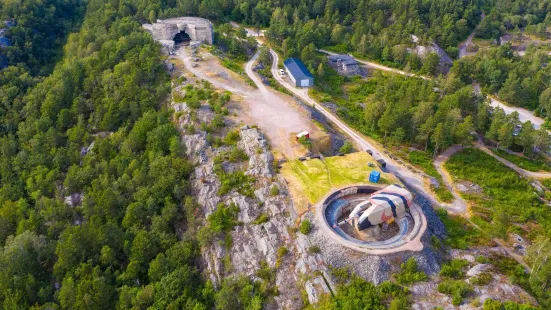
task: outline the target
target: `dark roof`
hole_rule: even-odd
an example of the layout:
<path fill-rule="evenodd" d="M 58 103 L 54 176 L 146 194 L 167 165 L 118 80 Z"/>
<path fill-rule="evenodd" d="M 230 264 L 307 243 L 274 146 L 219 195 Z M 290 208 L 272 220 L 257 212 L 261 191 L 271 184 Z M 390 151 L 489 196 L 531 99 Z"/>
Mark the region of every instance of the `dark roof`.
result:
<path fill-rule="evenodd" d="M 330 61 L 334 62 L 338 62 L 339 58 L 345 65 L 355 65 L 359 63 L 351 56 L 344 54 L 340 54 L 342 55 L 331 55 L 328 57 Z"/>
<path fill-rule="evenodd" d="M 313 77 L 306 67 L 299 59 L 294 58 L 290 58 L 284 61 L 285 68 L 286 67 L 290 72 L 294 77 L 295 79 L 299 80 L 305 78 L 303 77 L 313 78 Z"/>

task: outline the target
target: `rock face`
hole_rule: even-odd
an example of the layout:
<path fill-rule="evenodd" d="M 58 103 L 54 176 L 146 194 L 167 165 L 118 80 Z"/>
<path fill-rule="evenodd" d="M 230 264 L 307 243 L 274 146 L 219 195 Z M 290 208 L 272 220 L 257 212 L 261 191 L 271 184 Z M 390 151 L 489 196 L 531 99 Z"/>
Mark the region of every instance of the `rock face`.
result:
<path fill-rule="evenodd" d="M 408 49 L 409 52 L 417 54 L 419 57 L 424 58 L 430 53 L 435 53 L 439 56 L 440 60 L 438 67 L 438 71 L 443 74 L 447 74 L 453 64 L 453 60 L 449 56 L 439 45 L 434 42 L 432 42 L 430 46 L 426 46 L 418 45 L 412 49 Z"/>
<path fill-rule="evenodd" d="M 262 134 L 258 129 L 246 126 L 239 130 L 240 140 L 237 146 L 249 156 L 248 162 L 239 164 L 231 163 L 224 163 L 226 171 L 243 168 L 248 176 L 256 178 L 254 196 L 248 197 L 234 191 L 219 197 L 220 181 L 214 171 L 213 157 L 225 150 L 223 146 L 215 150 L 208 142 L 206 132 L 197 130 L 193 133 L 181 135 L 186 154 L 196 166 L 191 182 L 193 195 L 200 206 L 205 217 L 214 211 L 220 202 L 227 204 L 233 203 L 239 207 L 238 221 L 242 224 L 235 227 L 231 234 L 231 247 L 224 246 L 223 240 L 216 241 L 208 247 L 202 249 L 204 273 L 212 282 L 218 285 L 226 277 L 234 275 L 245 275 L 254 280 L 258 271 L 264 264 L 275 271 L 275 283 L 279 293 L 273 304 L 267 306 L 268 309 L 297 309 L 303 306 L 301 291 L 305 290 L 310 302 L 316 302 L 322 295 L 331 292 L 323 275 L 329 280 L 326 267 L 319 255 L 309 253 L 310 244 L 305 236 L 291 233 L 289 228 L 295 226 L 294 212 L 284 180 L 277 177 L 273 170 L 274 159 Z M 185 107 L 173 104 L 173 109 L 178 109 L 184 114 L 180 118 L 180 125 L 183 129 L 192 124 L 197 128 L 197 124 L 212 119 L 213 114 L 207 106 L 200 107 L 201 113 L 197 112 L 195 121 L 186 115 L 190 111 Z M 268 220 L 260 224 L 254 223 L 263 214 Z M 278 188 L 277 194 L 271 190 L 274 186 Z"/>
<path fill-rule="evenodd" d="M 470 265 L 463 270 L 466 271 L 464 281 L 470 283 L 473 287 L 473 292 L 467 296 L 459 307 L 455 307 L 451 305 L 451 297 L 438 292 L 438 277 L 434 277 L 429 281 L 414 284 L 411 288 L 412 298 L 413 304 L 411 309 L 433 309 L 439 307 L 446 309 L 479 309 L 486 299 L 491 299 L 503 301 L 513 301 L 519 303 L 525 303 L 537 305 L 536 300 L 520 287 L 512 283 L 508 277 L 498 273 L 497 269 L 490 263 L 486 264 L 476 263 L 476 256 L 490 257 L 493 255 L 505 255 L 504 249 L 498 248 L 488 248 L 483 247 L 466 250 L 450 250 L 449 253 L 450 258 L 458 258 L 467 260 Z M 472 280 L 484 272 L 491 276 L 490 282 L 483 285 L 478 285 Z"/>
<path fill-rule="evenodd" d="M 163 20 L 157 20 L 157 22 L 153 24 L 147 24 L 143 25 L 144 28 L 152 33 L 154 39 L 161 41 L 172 41 L 176 35 L 182 31 L 189 35 L 192 41 L 204 42 L 212 45 L 214 36 L 212 23 L 206 19 L 195 17 L 180 17 L 178 18 L 174 18 Z"/>
<path fill-rule="evenodd" d="M 240 131 L 241 140 L 240 144 L 249 157 L 249 167 L 246 173 L 251 176 L 258 177 L 272 178 L 274 176 L 273 167 L 274 158 L 271 152 L 268 151 L 267 146 L 267 142 L 259 130 L 245 126 Z"/>

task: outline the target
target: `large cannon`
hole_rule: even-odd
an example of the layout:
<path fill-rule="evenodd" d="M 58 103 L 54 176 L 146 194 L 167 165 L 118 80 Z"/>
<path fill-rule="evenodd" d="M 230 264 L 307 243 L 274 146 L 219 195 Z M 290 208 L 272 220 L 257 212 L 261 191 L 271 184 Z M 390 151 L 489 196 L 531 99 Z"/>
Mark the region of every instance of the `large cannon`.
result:
<path fill-rule="evenodd" d="M 349 216 L 345 221 L 353 225 L 356 229 L 360 231 L 393 219 L 399 219 L 403 218 L 411 205 L 413 197 L 409 191 L 398 185 L 391 185 L 383 189 L 374 193 L 366 200 L 358 204 L 352 211 Z"/>

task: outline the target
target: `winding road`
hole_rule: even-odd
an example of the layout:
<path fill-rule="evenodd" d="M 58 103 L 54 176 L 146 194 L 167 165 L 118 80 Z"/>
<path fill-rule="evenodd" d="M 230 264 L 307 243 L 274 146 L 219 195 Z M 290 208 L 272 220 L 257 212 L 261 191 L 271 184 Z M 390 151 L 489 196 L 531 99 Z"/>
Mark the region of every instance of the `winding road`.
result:
<path fill-rule="evenodd" d="M 533 124 L 535 129 L 539 129 L 545 122 L 545 120 L 541 118 L 536 116 L 530 111 L 519 107 L 515 107 L 507 105 L 500 101 L 494 96 L 488 95 L 488 99 L 490 100 L 490 105 L 493 107 L 498 107 L 504 110 L 505 114 L 511 114 L 516 111 L 519 115 L 519 120 L 524 123 L 524 122 L 529 121 Z"/>
<path fill-rule="evenodd" d="M 454 196 L 454 201 L 450 204 L 441 204 L 432 193 L 426 190 L 423 177 L 410 171 L 382 152 L 382 148 L 375 145 L 359 134 L 310 97 L 308 93 L 308 89 L 299 89 L 289 83 L 279 75 L 278 69 L 279 57 L 276 52 L 270 49 L 270 53 L 272 57 L 272 63 L 271 72 L 276 81 L 297 97 L 310 104 L 319 111 L 330 121 L 351 138 L 362 151 L 373 150 L 373 155 L 375 159 L 382 159 L 386 162 L 388 171 L 395 174 L 406 184 L 413 187 L 423 193 L 432 202 L 445 208 L 450 212 L 465 215 L 468 221 L 480 230 L 480 228 L 468 218 L 468 204 L 456 190 L 451 176 L 443 166 L 448 159 L 455 153 L 464 148 L 461 145 L 453 146 L 445 151 L 435 160 L 434 165 L 437 170 L 442 176 L 446 186 Z M 551 177 L 551 173 L 536 173 L 524 170 L 494 154 L 488 150 L 484 150 L 483 146 L 476 145 L 484 151 L 488 151 L 490 155 L 522 175 L 532 177 Z M 358 60 L 359 62 L 377 69 L 404 75 L 419 77 L 425 79 L 430 79 L 427 77 L 420 76 L 370 62 Z M 506 251 L 508 255 L 514 259 L 526 268 L 528 267 L 522 257 L 516 254 L 501 240 L 493 239 L 497 244 Z M 246 65 L 246 74 L 260 87 L 266 88 L 257 77 L 252 70 L 252 66 L 258 56 L 258 52 Z M 421 211 L 424 224 L 422 230 L 426 230 L 426 219 Z M 390 250 L 393 251 L 402 251 L 402 247 Z M 334 54 L 330 52 L 321 50 L 322 53 Z"/>

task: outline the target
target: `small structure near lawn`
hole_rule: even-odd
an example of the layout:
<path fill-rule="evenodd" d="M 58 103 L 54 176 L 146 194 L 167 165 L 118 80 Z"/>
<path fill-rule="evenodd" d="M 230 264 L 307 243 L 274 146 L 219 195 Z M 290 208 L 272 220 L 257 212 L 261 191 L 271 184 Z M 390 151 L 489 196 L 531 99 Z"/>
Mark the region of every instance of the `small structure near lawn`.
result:
<path fill-rule="evenodd" d="M 298 140 L 304 137 L 307 139 L 311 138 L 310 137 L 310 133 L 307 131 L 304 131 L 300 132 L 300 133 L 296 135 L 296 140 Z"/>
<path fill-rule="evenodd" d="M 378 183 L 380 179 L 380 172 L 374 170 L 370 173 L 369 180 L 372 183 Z"/>

